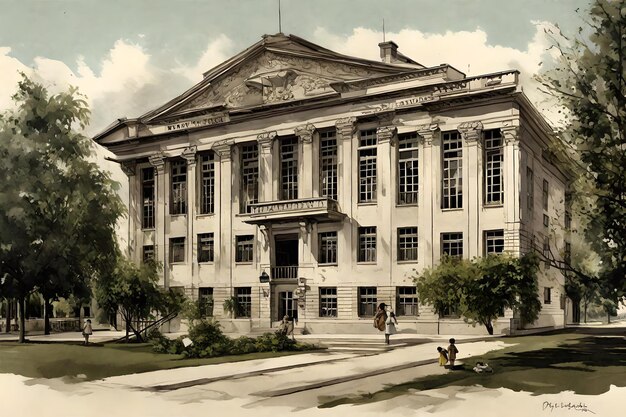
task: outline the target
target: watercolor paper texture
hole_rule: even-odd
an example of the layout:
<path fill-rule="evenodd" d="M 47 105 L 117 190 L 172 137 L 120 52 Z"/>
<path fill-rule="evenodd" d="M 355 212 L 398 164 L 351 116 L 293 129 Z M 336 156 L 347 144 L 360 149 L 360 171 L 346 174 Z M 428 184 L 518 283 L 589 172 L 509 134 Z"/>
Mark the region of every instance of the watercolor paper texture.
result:
<path fill-rule="evenodd" d="M 202 416 L 213 414 L 240 416 L 431 415 L 443 416 L 620 415 L 626 369 L 623 276 L 610 281 L 614 294 L 594 285 L 595 298 L 575 293 L 563 271 L 573 256 L 582 259 L 575 267 L 596 278 L 603 258 L 568 236 L 579 224 L 569 197 L 575 169 L 562 164 L 568 149 L 553 146 L 554 132 L 568 127 L 560 102 L 544 91 L 563 53 L 553 46 L 559 30 L 568 35 L 590 36 L 588 8 L 595 0 L 343 0 L 110 0 L 0 0 L 0 112 L 21 112 L 12 98 L 24 77 L 42 85 L 52 96 L 77 86 L 90 112 L 90 122 L 80 130 L 97 149 L 90 159 L 121 185 L 116 192 L 128 213 L 116 223 L 116 241 L 135 266 L 154 258 L 162 266 L 154 275 L 157 285 L 193 301 L 194 309 L 131 320 L 131 331 L 151 324 L 168 336 L 152 344 L 114 343 L 125 336 L 123 313 L 116 315 L 117 330 L 93 301 L 54 297 L 51 335 L 44 335 L 40 296 L 29 296 L 26 343 L 19 343 L 10 276 L 15 273 L 8 229 L 2 230 L 0 281 L 0 414 L 10 416 Z M 535 288 L 500 279 L 476 293 L 457 291 L 446 279 L 415 286 L 414 278 L 429 268 L 433 271 L 448 255 L 468 259 L 462 268 L 452 261 L 454 278 L 475 270 L 485 283 L 483 256 L 508 252 L 516 258 L 537 251 L 541 263 Z M 440 282 L 443 293 L 461 294 L 481 307 L 459 316 L 459 302 L 429 303 Z M 532 321 L 520 315 L 521 288 L 529 290 L 537 304 Z M 615 25 L 625 31 L 625 1 L 596 0 L 617 11 Z M 6 209 L 10 185 L 0 192 L 0 215 L 11 218 L 17 211 Z M 482 314 L 493 299 L 508 300 L 485 322 Z M 190 328 L 224 333 L 209 344 Z M 614 299 L 618 301 L 608 323 L 602 308 Z M 616 54 L 614 73 L 624 75 L 622 55 Z M 0 168 L 5 184 L 15 181 L 8 168 Z M 576 64 L 593 68 L 594 60 L 583 56 Z M 7 117 L 0 139 L 10 141 Z M 615 168 L 608 156 L 595 166 Z M 604 91 L 604 83 L 591 82 L 595 94 Z M 2 148 L 0 165 L 13 164 Z M 220 331 L 207 322 L 206 316 L 219 321 Z M 41 105 L 32 114 L 53 110 Z M 40 294 L 41 282 L 28 291 Z"/>

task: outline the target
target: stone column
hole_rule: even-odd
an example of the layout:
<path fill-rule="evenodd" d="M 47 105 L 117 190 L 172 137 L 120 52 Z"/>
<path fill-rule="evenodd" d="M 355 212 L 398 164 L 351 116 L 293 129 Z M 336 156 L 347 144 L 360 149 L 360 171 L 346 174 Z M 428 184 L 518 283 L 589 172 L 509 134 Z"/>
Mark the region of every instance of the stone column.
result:
<path fill-rule="evenodd" d="M 216 210 L 216 215 L 220 216 L 216 220 L 220 228 L 219 233 L 215 233 L 215 247 L 217 248 L 214 262 L 215 264 L 215 275 L 221 278 L 220 282 L 224 283 L 226 278 L 229 288 L 227 297 L 232 295 L 233 288 L 232 277 L 233 258 L 232 257 L 234 244 L 232 234 L 233 206 L 232 189 L 233 176 L 232 167 L 232 141 L 219 141 L 212 145 L 212 149 L 219 158 L 219 179 L 219 199 L 219 210 Z M 239 174 L 235 176 L 239 179 Z"/>
<path fill-rule="evenodd" d="M 138 246 L 141 242 L 138 238 L 138 229 L 141 230 L 141 219 L 138 214 L 142 212 L 142 208 L 139 204 L 141 197 L 141 190 L 140 186 L 141 176 L 136 175 L 137 169 L 135 160 L 131 161 L 126 161 L 121 164 L 121 168 L 128 178 L 129 182 L 128 207 L 128 231 L 127 238 L 128 254 L 130 259 L 137 263 L 141 261 L 142 248 Z"/>
<path fill-rule="evenodd" d="M 463 140 L 463 194 L 463 202 L 468 221 L 463 236 L 465 242 L 467 242 L 467 252 L 464 251 L 464 257 L 471 258 L 482 255 L 481 249 L 482 232 L 479 215 L 483 205 L 481 180 L 482 176 L 482 132 L 483 126 L 480 121 L 463 123 L 458 128 Z"/>
<path fill-rule="evenodd" d="M 265 132 L 258 135 L 257 139 L 259 147 L 259 201 L 262 202 L 274 201 L 273 190 L 273 184 L 278 179 L 274 177 L 273 172 L 274 157 L 273 156 L 273 147 L 277 134 L 276 132 Z"/>
<path fill-rule="evenodd" d="M 309 123 L 305 125 L 302 125 L 295 128 L 295 133 L 299 140 L 299 148 L 301 151 L 299 152 L 298 185 L 298 198 L 308 198 L 313 197 L 313 136 L 315 132 L 315 126 Z"/>
<path fill-rule="evenodd" d="M 165 288 L 169 287 L 168 277 L 169 263 L 167 257 L 169 250 L 165 229 L 168 218 L 166 199 L 165 162 L 165 155 L 161 152 L 149 156 L 149 162 L 155 169 L 156 196 L 155 219 L 155 260 L 162 262 L 163 264 L 159 283 Z"/>
<path fill-rule="evenodd" d="M 522 175 L 526 174 L 521 172 L 521 158 L 518 121 L 514 120 L 506 123 L 501 129 L 504 142 L 503 168 L 504 182 L 504 201 L 505 231 L 505 250 L 517 256 L 521 255 L 521 209 L 520 205 L 521 197 L 521 185 Z"/>
<path fill-rule="evenodd" d="M 338 157 L 338 203 L 340 212 L 346 214 L 342 230 L 338 235 L 338 244 L 339 248 L 338 259 L 339 267 L 342 272 L 351 272 L 356 259 L 356 255 L 353 249 L 353 235 L 355 232 L 352 227 L 353 207 L 353 184 L 356 184 L 356 179 L 353 175 L 353 145 L 356 132 L 355 119 L 354 117 L 338 119 L 336 123 L 337 135 Z M 351 307 L 351 311 L 355 310 Z"/>
<path fill-rule="evenodd" d="M 433 222 L 434 210 L 438 210 L 439 206 L 436 190 L 439 185 L 438 175 L 436 175 L 439 165 L 436 161 L 439 161 L 438 155 L 434 155 L 433 146 L 434 137 L 439 134 L 439 129 L 437 124 L 427 124 L 419 126 L 417 132 L 420 137 L 419 168 L 419 188 L 418 203 L 419 207 L 418 230 L 419 241 L 418 244 L 418 257 L 421 268 L 427 268 L 432 266 L 436 257 L 434 253 L 439 251 L 439 247 L 434 244 L 440 239 L 435 239 L 435 234 Z"/>
<path fill-rule="evenodd" d="M 193 292 L 194 284 L 194 274 L 197 269 L 197 259 L 194 255 L 197 250 L 197 242 L 194 233 L 194 224 L 198 205 L 196 200 L 197 184 L 197 176 L 196 172 L 197 162 L 196 158 L 197 150 L 196 146 L 185 148 L 181 155 L 187 162 L 187 231 L 186 260 L 187 272 L 189 279 L 189 283 L 191 287 L 189 291 Z"/>
<path fill-rule="evenodd" d="M 378 212 L 380 217 L 377 223 L 377 265 L 384 271 L 383 274 L 388 274 L 388 286 L 392 285 L 391 267 L 395 249 L 393 243 L 393 237 L 394 231 L 392 228 L 392 215 L 395 204 L 395 184 L 392 180 L 392 171 L 394 166 L 395 156 L 395 151 L 393 150 L 394 140 L 397 130 L 395 126 L 384 126 L 377 129 L 377 198 Z M 385 248 L 389 250 L 385 254 Z"/>

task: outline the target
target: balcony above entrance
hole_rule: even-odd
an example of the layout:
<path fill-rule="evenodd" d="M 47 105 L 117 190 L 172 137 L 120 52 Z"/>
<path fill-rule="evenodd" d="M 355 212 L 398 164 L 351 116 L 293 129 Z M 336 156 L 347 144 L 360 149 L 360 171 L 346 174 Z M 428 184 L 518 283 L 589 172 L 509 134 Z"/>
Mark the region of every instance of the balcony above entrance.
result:
<path fill-rule="evenodd" d="M 262 202 L 250 205 L 251 212 L 243 222 L 253 224 L 262 224 L 276 222 L 285 222 L 305 219 L 320 222 L 327 222 L 340 221 L 345 215 L 339 211 L 337 201 L 322 197 L 320 198 L 307 198 L 292 200 L 285 200 L 266 202 Z"/>

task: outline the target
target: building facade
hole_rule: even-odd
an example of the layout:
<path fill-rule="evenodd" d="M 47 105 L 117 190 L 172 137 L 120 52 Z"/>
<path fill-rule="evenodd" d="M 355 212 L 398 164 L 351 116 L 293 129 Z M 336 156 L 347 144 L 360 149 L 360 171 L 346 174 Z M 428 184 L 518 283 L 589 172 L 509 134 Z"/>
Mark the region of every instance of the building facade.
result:
<path fill-rule="evenodd" d="M 556 254 L 563 252 L 566 177 L 548 157 L 551 130 L 521 91 L 516 70 L 470 77 L 448 65 L 426 67 L 401 54 L 394 42 L 380 43 L 382 63 L 340 55 L 292 35 L 265 35 L 261 41 L 208 72 L 199 84 L 157 109 L 135 119 L 120 119 L 94 139 L 114 153 L 128 175 L 130 188 L 129 231 L 131 257 L 138 263 L 152 257 L 164 265 L 160 283 L 166 287 L 178 288 L 192 298 L 204 300 L 206 314 L 215 316 L 228 329 L 250 330 L 272 328 L 285 314 L 297 319 L 297 327 L 313 332 L 373 332 L 372 317 L 380 301 L 393 306 L 404 328 L 420 333 L 481 333 L 485 330 L 468 326 L 453 310 L 438 312 L 420 302 L 413 280 L 420 270 L 437 264 L 443 253 L 470 258 L 491 253 L 508 252 L 519 255 L 537 246 Z M 562 327 L 564 320 L 563 276 L 545 265 L 540 272 L 542 310 L 536 323 L 520 323 L 509 310 L 494 325 L 496 333 L 509 332 L 519 327 Z M 225 299 L 236 299 L 235 318 L 222 309 Z"/>

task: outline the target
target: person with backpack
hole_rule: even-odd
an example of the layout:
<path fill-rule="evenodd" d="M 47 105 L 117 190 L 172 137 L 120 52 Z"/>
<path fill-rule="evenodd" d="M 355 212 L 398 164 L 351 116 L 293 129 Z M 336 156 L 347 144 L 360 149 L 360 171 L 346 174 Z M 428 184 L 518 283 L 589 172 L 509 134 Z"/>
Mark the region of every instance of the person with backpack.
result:
<path fill-rule="evenodd" d="M 386 304 L 381 302 L 378 306 L 376 314 L 374 318 L 374 327 L 378 329 L 380 331 L 385 331 L 387 318 L 388 318 L 386 311 Z"/>

